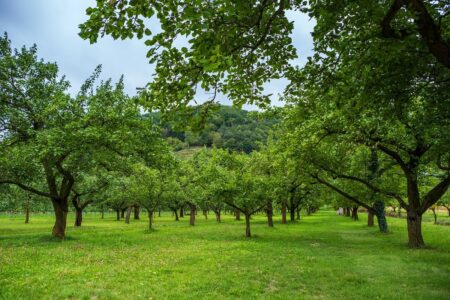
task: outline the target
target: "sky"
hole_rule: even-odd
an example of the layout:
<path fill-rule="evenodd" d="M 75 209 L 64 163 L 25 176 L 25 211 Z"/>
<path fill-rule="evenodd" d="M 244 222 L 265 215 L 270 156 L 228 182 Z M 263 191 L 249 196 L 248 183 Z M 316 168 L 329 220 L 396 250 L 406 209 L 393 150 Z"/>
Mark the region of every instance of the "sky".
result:
<path fill-rule="evenodd" d="M 95 0 L 0 0 L 0 33 L 7 32 L 14 48 L 21 48 L 24 44 L 28 47 L 37 44 L 38 50 L 38 56 L 46 61 L 57 62 L 61 73 L 65 75 L 71 83 L 70 93 L 75 95 L 84 81 L 94 70 L 97 65 L 102 64 L 102 79 L 112 78 L 116 82 L 123 73 L 126 92 L 130 95 L 136 95 L 136 87 L 142 87 L 151 80 L 155 68 L 148 63 L 146 56 L 147 48 L 142 40 L 114 40 L 109 37 L 100 38 L 96 44 L 91 44 L 78 36 L 79 31 L 78 26 L 86 20 L 85 9 L 90 6 L 95 6 Z M 293 43 L 297 50 L 299 57 L 294 63 L 302 65 L 312 53 L 312 41 L 311 34 L 314 24 L 307 16 L 297 12 L 287 12 L 288 18 L 294 22 Z M 266 84 L 265 90 L 273 95 L 272 100 L 273 105 L 284 105 L 278 99 L 277 95 L 282 92 L 288 81 L 281 79 Z M 224 104 L 231 104 L 222 94 L 218 101 Z M 198 96 L 200 101 L 208 99 L 208 95 L 201 92 Z M 247 109 L 253 109 L 247 105 Z"/>

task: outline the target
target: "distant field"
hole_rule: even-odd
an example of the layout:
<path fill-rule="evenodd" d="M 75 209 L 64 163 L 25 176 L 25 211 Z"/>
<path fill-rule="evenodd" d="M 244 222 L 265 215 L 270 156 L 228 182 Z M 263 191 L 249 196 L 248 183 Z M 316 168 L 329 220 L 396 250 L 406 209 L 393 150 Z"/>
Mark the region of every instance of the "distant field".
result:
<path fill-rule="evenodd" d="M 169 214 L 155 220 L 155 232 L 147 231 L 147 216 L 142 214 L 141 219 L 128 225 L 114 220 L 113 213 L 101 221 L 99 214 L 87 214 L 82 228 L 73 228 L 73 214 L 69 218 L 68 239 L 59 243 L 50 237 L 53 216 L 31 215 L 31 224 L 24 224 L 21 216 L 0 215 L 0 299 L 166 299 L 236 299 L 264 298 L 269 299 L 450 299 L 450 227 L 433 225 L 427 221 L 423 228 L 427 249 L 413 250 L 407 249 L 406 223 L 404 219 L 388 218 L 391 233 L 383 235 L 375 228 L 367 228 L 365 214 L 360 214 L 361 221 L 353 221 L 348 217 L 336 216 L 334 212 L 320 211 L 313 216 L 305 217 L 298 223 L 283 225 L 276 219 L 275 228 L 267 228 L 263 215 L 253 217 L 252 224 L 253 239 L 244 238 L 244 221 L 234 221 L 231 216 L 224 216 L 223 224 L 216 223 L 212 215 L 206 222 L 199 213 L 196 227 L 189 227 L 187 217 L 175 223 Z"/>
<path fill-rule="evenodd" d="M 192 158 L 195 154 L 203 149 L 203 147 L 189 147 L 191 148 L 181 150 L 175 152 L 176 156 L 180 158 L 181 159 L 187 159 Z"/>

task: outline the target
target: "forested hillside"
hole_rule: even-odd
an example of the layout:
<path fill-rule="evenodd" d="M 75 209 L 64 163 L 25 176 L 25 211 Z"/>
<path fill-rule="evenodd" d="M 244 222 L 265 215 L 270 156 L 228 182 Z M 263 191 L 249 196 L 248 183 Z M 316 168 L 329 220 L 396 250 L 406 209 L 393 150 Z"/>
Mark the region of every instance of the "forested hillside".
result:
<path fill-rule="evenodd" d="M 176 151 L 192 147 L 199 146 L 215 147 L 233 150 L 240 152 L 250 153 L 254 150 L 259 150 L 261 144 L 265 143 L 270 131 L 279 121 L 275 116 L 256 112 L 251 112 L 230 106 L 220 105 L 214 112 L 210 113 L 204 122 L 197 128 L 189 127 L 188 129 L 184 128 L 178 128 L 176 120 L 172 121 L 163 121 L 159 112 L 152 113 L 148 116 L 152 118 L 157 125 L 161 127 L 161 134 Z"/>

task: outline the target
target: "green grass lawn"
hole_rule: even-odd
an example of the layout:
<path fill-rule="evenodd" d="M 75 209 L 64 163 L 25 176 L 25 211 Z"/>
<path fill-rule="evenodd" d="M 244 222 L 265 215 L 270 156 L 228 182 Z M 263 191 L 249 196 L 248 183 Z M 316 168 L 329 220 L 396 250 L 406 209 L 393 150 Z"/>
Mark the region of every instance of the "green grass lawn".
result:
<path fill-rule="evenodd" d="M 217 225 L 212 215 L 206 222 L 199 213 L 196 227 L 188 226 L 188 216 L 176 223 L 168 214 L 155 220 L 155 231 L 148 232 L 146 215 L 128 225 L 114 220 L 113 213 L 103 220 L 97 215 L 88 213 L 81 228 L 73 228 L 73 215 L 69 216 L 68 237 L 63 243 L 51 239 L 52 216 L 31 216 L 31 224 L 25 224 L 20 216 L 0 216 L 0 299 L 46 299 L 50 298 L 91 299 L 195 299 L 202 298 L 217 299 L 254 298 L 277 299 L 450 299 L 450 227 L 433 225 L 428 222 L 422 226 L 428 248 L 420 250 L 407 249 L 406 223 L 404 219 L 388 218 L 391 234 L 380 234 L 376 228 L 366 228 L 366 216 L 361 213 L 359 222 L 337 215 L 333 212 L 320 211 L 313 216 L 305 217 L 298 223 L 282 225 L 277 218 L 274 228 L 267 228 L 263 215 L 254 217 L 252 221 L 253 238 L 244 238 L 244 221 L 234 221 L 231 216 L 224 216 L 224 222 Z"/>

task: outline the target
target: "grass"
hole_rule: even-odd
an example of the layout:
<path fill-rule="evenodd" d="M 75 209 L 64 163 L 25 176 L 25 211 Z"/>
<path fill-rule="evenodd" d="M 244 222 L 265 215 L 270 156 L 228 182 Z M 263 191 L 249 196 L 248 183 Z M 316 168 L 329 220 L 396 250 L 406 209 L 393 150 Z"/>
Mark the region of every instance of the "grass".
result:
<path fill-rule="evenodd" d="M 178 151 L 175 152 L 176 156 L 181 159 L 186 160 L 190 159 L 197 153 L 201 151 L 205 147 L 193 146 L 192 147 Z"/>
<path fill-rule="evenodd" d="M 199 213 L 196 227 L 188 226 L 188 216 L 176 223 L 168 214 L 156 219 L 154 231 L 148 232 L 146 215 L 128 225 L 114 220 L 113 213 L 103 220 L 96 214 L 87 214 L 81 228 L 68 227 L 68 239 L 60 243 L 50 237 L 52 216 L 31 216 L 31 224 L 23 224 L 23 217 L 0 216 L 0 298 L 5 299 L 177 299 L 248 299 L 252 298 L 285 299 L 450 299 L 450 227 L 424 224 L 423 228 L 427 249 L 411 250 L 406 247 L 405 219 L 389 218 L 391 233 L 383 234 L 366 226 L 366 216 L 361 214 L 361 220 L 356 222 L 346 217 L 336 216 L 334 212 L 320 211 L 313 216 L 305 217 L 298 223 L 282 225 L 277 218 L 274 228 L 267 228 L 263 214 L 252 219 L 253 239 L 244 238 L 244 223 L 225 215 L 223 223 L 217 225 L 212 216 L 206 222 Z M 73 225 L 73 214 L 68 222 Z"/>

